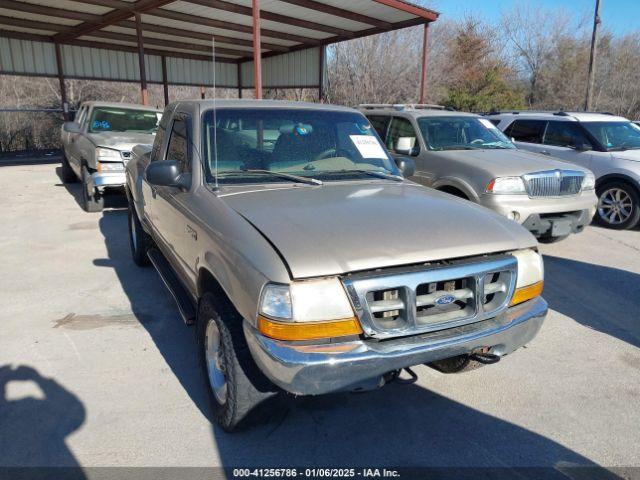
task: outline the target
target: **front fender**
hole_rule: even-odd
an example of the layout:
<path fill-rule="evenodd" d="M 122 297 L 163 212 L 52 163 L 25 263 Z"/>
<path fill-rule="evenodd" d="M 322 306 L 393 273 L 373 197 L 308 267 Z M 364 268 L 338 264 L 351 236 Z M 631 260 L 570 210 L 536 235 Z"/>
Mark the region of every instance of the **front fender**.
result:
<path fill-rule="evenodd" d="M 442 177 L 433 183 L 432 188 L 436 189 L 440 189 L 444 187 L 452 187 L 457 189 L 461 191 L 466 195 L 468 199 L 476 203 L 479 203 L 479 197 L 474 188 L 470 184 L 463 180 L 455 177 Z"/>

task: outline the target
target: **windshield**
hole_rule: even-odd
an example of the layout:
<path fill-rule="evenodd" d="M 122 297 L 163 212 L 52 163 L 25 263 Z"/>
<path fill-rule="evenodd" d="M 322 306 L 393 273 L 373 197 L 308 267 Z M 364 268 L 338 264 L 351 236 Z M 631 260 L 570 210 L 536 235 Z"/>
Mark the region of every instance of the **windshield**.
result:
<path fill-rule="evenodd" d="M 640 148 L 640 128 L 630 122 L 614 121 L 608 122 L 580 122 L 600 143 L 605 148 L 609 151 L 616 151 Z"/>
<path fill-rule="evenodd" d="M 488 120 L 483 118 L 460 116 L 446 116 L 441 117 L 422 117 L 418 119 L 418 124 L 428 149 L 437 151 L 448 150 L 493 149 L 515 149 L 515 145 L 492 123 Z"/>
<path fill-rule="evenodd" d="M 216 163 L 218 183 L 253 183 L 314 180 L 329 181 L 359 178 L 372 178 L 399 174 L 397 167 L 384 149 L 369 121 L 359 113 L 306 109 L 263 108 L 217 109 L 215 115 L 212 110 L 205 112 L 203 119 L 203 144 L 204 162 L 209 183 L 215 181 Z"/>
<path fill-rule="evenodd" d="M 89 125 L 89 132 L 93 133 L 109 131 L 120 132 L 133 131 L 131 132 L 151 133 L 155 132 L 162 115 L 161 113 L 152 111 L 117 108 L 97 107 L 93 109 Z"/>

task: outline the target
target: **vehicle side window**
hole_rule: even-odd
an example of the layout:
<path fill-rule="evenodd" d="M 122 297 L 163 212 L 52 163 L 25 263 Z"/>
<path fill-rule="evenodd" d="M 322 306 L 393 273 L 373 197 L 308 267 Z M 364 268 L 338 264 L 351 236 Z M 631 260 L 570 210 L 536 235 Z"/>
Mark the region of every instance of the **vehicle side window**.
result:
<path fill-rule="evenodd" d="M 513 138 L 517 141 L 532 143 L 542 143 L 545 127 L 547 122 L 543 120 L 515 120 L 505 131 L 506 135 Z"/>
<path fill-rule="evenodd" d="M 497 127 L 501 121 L 500 119 L 489 119 L 490 122 Z"/>
<path fill-rule="evenodd" d="M 160 154 L 163 143 L 165 131 L 165 126 L 161 123 L 158 128 L 156 134 L 150 155 L 150 161 L 155 161 L 160 160 L 161 154 Z"/>
<path fill-rule="evenodd" d="M 380 138 L 384 140 L 388 123 L 389 123 L 390 117 L 386 116 L 367 116 L 367 118 L 371 124 L 378 134 Z"/>
<path fill-rule="evenodd" d="M 190 151 L 188 139 L 188 122 L 186 118 L 181 116 L 175 118 L 173 122 L 168 145 L 165 157 L 166 160 L 176 160 L 180 166 L 181 171 L 188 174 L 191 170 Z"/>
<path fill-rule="evenodd" d="M 87 108 L 86 106 L 82 106 L 76 114 L 76 118 L 73 120 L 77 123 L 82 127 L 83 125 L 84 120 L 86 116 Z"/>
<path fill-rule="evenodd" d="M 578 126 L 571 122 L 553 121 L 549 121 L 544 137 L 544 144 L 554 146 L 574 148 L 578 146 L 585 148 L 592 148 L 592 146 L 586 135 L 582 132 Z"/>
<path fill-rule="evenodd" d="M 410 121 L 404 118 L 398 117 L 394 117 L 391 122 L 387 136 L 386 145 L 389 151 L 396 153 L 395 149 L 399 138 L 402 137 L 408 137 L 413 139 L 412 148 L 417 147 L 417 135 L 415 130 Z"/>

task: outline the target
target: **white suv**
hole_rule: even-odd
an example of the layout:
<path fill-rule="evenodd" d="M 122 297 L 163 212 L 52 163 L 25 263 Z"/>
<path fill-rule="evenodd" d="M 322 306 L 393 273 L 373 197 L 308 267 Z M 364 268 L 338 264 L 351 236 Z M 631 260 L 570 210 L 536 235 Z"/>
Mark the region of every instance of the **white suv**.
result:
<path fill-rule="evenodd" d="M 640 127 L 624 118 L 604 113 L 545 112 L 523 111 L 516 112 L 491 114 L 487 117 L 508 136 L 514 139 L 516 145 L 520 148 L 559 158 L 590 169 L 596 176 L 596 191 L 599 200 L 595 219 L 603 225 L 616 229 L 633 229 L 640 221 Z"/>

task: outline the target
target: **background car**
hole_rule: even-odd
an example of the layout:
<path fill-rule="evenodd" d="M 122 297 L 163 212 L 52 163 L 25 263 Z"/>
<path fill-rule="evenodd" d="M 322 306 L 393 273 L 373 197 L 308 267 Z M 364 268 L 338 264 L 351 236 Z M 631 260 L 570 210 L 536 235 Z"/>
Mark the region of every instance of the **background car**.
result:
<path fill-rule="evenodd" d="M 447 110 L 442 107 L 429 105 L 362 105 L 361 108 L 386 144 L 388 150 L 395 156 L 410 155 L 415 157 L 416 171 L 412 180 L 422 184 L 469 200 L 489 208 L 521 224 L 530 231 L 542 242 L 548 243 L 566 238 L 569 234 L 580 232 L 592 219 L 597 201 L 594 191 L 594 176 L 588 169 L 520 150 L 492 123 L 479 115 Z"/>
<path fill-rule="evenodd" d="M 513 139 L 519 148 L 562 159 L 587 168 L 593 171 L 596 177 L 596 192 L 599 198 L 596 219 L 602 225 L 616 229 L 632 229 L 640 222 L 640 127 L 625 118 L 604 113 L 566 112 L 545 112 L 523 111 L 490 115 L 488 118 L 498 126 L 505 134 Z"/>

